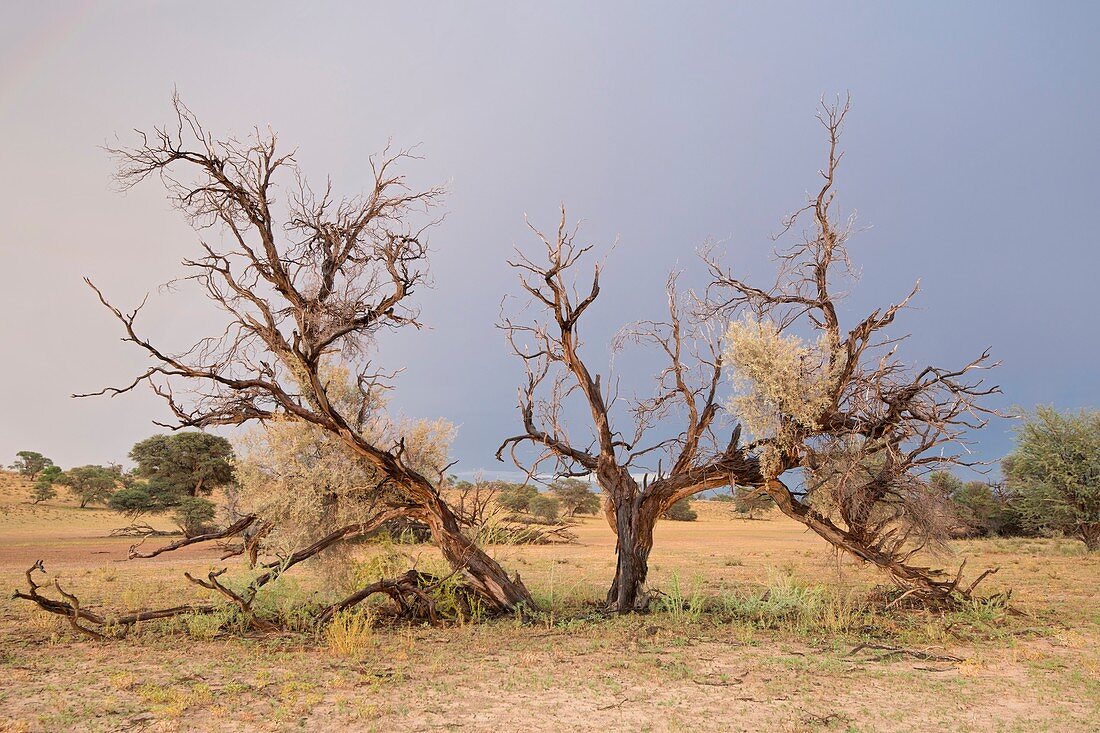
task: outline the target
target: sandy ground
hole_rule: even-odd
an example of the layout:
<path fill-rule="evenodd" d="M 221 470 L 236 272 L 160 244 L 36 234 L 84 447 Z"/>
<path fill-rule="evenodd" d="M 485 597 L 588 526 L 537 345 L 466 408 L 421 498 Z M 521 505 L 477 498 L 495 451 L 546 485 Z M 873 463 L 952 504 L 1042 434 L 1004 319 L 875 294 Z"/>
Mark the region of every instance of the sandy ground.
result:
<path fill-rule="evenodd" d="M 579 543 L 566 546 L 493 548 L 508 570 L 517 571 L 552 613 L 533 626 L 505 620 L 440 628 L 385 624 L 375 629 L 353 656 L 336 655 L 321 635 L 307 633 L 194 638 L 194 629 L 150 625 L 122 641 L 98 642 L 75 636 L 61 618 L 47 616 L 25 602 L 6 600 L 0 606 L 0 731 L 506 730 L 904 731 L 933 729 L 987 731 L 1086 731 L 1100 729 L 1100 558 L 1086 556 L 1070 541 L 988 540 L 960 544 L 972 567 L 1000 566 L 986 592 L 1013 589 L 1016 604 L 1028 617 L 974 614 L 951 619 L 917 612 L 875 619 L 866 629 L 768 628 L 715 615 L 660 612 L 625 618 L 598 619 L 586 603 L 599 598 L 612 574 L 613 537 L 602 522 L 592 519 L 576 527 Z M 181 575 L 217 565 L 217 550 L 200 547 L 146 561 L 123 561 L 130 540 L 104 537 L 119 520 L 104 510 L 79 510 L 66 502 L 32 508 L 11 476 L 0 476 L 0 580 L 10 588 L 23 585 L 22 572 L 36 559 L 88 604 L 106 608 L 162 605 L 202 597 Z M 743 521 L 718 504 L 703 507 L 699 523 L 661 523 L 652 560 L 654 586 L 718 600 L 732 589 L 759 588 L 783 575 L 862 593 L 882 578 L 837 558 L 824 543 L 787 520 Z M 894 655 L 863 643 L 915 652 Z M 312 593 L 309 573 L 295 593 Z"/>

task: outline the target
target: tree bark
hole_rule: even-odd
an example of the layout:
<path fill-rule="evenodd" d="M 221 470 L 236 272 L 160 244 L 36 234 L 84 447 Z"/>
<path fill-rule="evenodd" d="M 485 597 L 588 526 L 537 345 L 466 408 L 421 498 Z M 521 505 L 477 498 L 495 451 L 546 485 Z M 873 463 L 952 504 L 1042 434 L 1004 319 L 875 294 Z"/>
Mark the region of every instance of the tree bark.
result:
<path fill-rule="evenodd" d="M 640 501 L 639 497 L 618 507 L 615 513 L 617 541 L 616 552 L 617 556 L 616 573 L 607 596 L 607 607 L 621 613 L 644 611 L 648 607 L 650 596 L 646 588 L 648 573 L 648 559 L 653 546 L 653 530 L 660 513 L 655 511 L 656 503 L 647 501 Z"/>
<path fill-rule="evenodd" d="M 462 570 L 471 586 L 487 600 L 497 612 L 523 612 L 537 609 L 537 605 L 517 574 L 512 580 L 499 564 L 472 541 L 463 534 L 460 523 L 451 509 L 437 494 L 434 498 L 428 502 L 422 519 L 429 527 L 433 537 L 445 558 L 453 568 Z"/>
<path fill-rule="evenodd" d="M 1080 537 L 1085 544 L 1088 552 L 1100 552 L 1100 522 L 1084 522 L 1079 525 L 1079 531 Z"/>
<path fill-rule="evenodd" d="M 429 479 L 406 465 L 395 455 L 378 449 L 349 427 L 340 415 L 325 405 L 327 415 L 336 421 L 336 432 L 347 445 L 381 473 L 393 481 L 412 505 L 408 507 L 407 516 L 419 519 L 428 525 L 435 542 L 453 569 L 462 572 L 473 589 L 484 597 L 494 612 L 503 613 L 537 610 L 538 606 L 518 576 L 511 580 L 499 564 L 465 535 L 455 514 Z"/>
<path fill-rule="evenodd" d="M 656 522 L 667 506 L 664 496 L 639 490 L 638 485 L 628 472 L 616 466 L 613 470 L 603 472 L 600 482 L 609 496 L 605 509 L 606 518 L 617 537 L 616 552 L 616 573 L 607 595 L 607 608 L 618 613 L 640 612 L 647 609 L 650 599 L 646 586 L 648 575 L 648 559 L 653 546 L 653 533 Z"/>

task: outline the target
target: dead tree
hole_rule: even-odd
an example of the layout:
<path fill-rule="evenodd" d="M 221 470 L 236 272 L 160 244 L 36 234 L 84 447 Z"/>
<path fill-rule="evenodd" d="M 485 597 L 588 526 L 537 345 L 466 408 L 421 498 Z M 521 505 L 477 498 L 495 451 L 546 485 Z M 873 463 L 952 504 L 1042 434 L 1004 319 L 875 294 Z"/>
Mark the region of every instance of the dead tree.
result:
<path fill-rule="evenodd" d="M 898 341 L 882 334 L 915 293 L 842 331 L 830 285 L 838 273 L 850 273 L 845 244 L 849 232 L 830 218 L 835 173 L 841 157 L 837 142 L 847 107 L 832 106 L 820 116 L 829 135 L 829 159 L 823 185 L 809 205 L 785 221 L 785 232 L 806 212 L 812 213 L 816 229 L 799 245 L 777 252 L 780 266 L 776 284 L 764 291 L 729 275 L 709 250 L 703 253 L 713 281 L 703 294 L 686 302 L 677 295 L 675 274 L 668 280 L 668 320 L 635 323 L 620 333 L 616 347 L 630 340 L 655 346 L 667 361 L 653 398 L 631 404 L 632 424 L 625 434 L 614 425 L 615 390 L 590 370 L 580 352 L 578 323 L 600 294 L 600 269 L 597 264 L 590 286 L 579 290 L 572 271 L 591 247 L 580 245 L 563 212 L 555 237 L 533 229 L 543 245 L 545 257 L 520 256 L 511 265 L 519 272 L 521 286 L 545 317 L 524 321 L 505 316 L 501 325 L 528 375 L 518 395 L 524 431 L 504 441 L 496 457 L 507 451 L 532 472 L 549 463 L 559 475 L 593 475 L 607 496 L 608 520 L 617 535 L 617 568 L 607 601 L 619 613 L 642 609 L 648 604 L 645 584 L 656 519 L 674 502 L 705 490 L 729 485 L 763 489 L 783 511 L 841 549 L 885 569 L 905 591 L 942 599 L 974 589 L 960 587 L 961 577 L 909 564 L 911 558 L 936 537 L 934 500 L 919 476 L 942 463 L 966 463 L 962 453 L 950 453 L 947 446 L 960 446 L 967 430 L 982 426 L 990 413 L 978 400 L 996 391 L 970 375 L 991 365 L 987 353 L 958 370 L 929 367 L 912 373 L 896 356 Z M 817 346 L 794 352 L 794 365 L 782 372 L 768 362 L 770 347 L 796 349 L 787 336 L 806 326 L 821 337 Z M 735 399 L 721 440 L 719 386 L 732 369 L 734 376 L 752 383 L 746 399 Z M 583 443 L 571 436 L 563 416 L 569 399 L 580 399 L 592 421 Z M 745 316 L 773 343 L 732 343 L 733 328 L 723 337 L 722 324 Z M 673 416 L 682 421 L 670 439 L 645 441 L 655 427 L 667 427 Z M 525 462 L 515 449 L 527 443 L 540 449 L 533 461 Z M 808 481 L 792 490 L 782 479 L 802 473 Z M 741 444 L 742 423 L 751 427 L 752 441 Z"/>
<path fill-rule="evenodd" d="M 729 320 L 724 355 L 741 389 L 730 405 L 755 439 L 749 446 L 758 459 L 761 485 L 786 515 L 804 524 L 838 548 L 887 571 L 905 591 L 936 599 L 969 594 L 976 583 L 961 588 L 961 569 L 954 575 L 910 564 L 917 552 L 946 538 L 940 498 L 922 478 L 943 465 L 975 465 L 964 445 L 968 431 L 983 427 L 995 412 L 981 403 L 1000 389 L 985 385 L 977 374 L 994 366 L 987 351 L 960 368 L 910 368 L 897 354 L 905 337 L 886 333 L 919 290 L 919 283 L 902 299 L 872 312 L 846 329 L 838 312 L 840 282 L 854 280 L 846 246 L 854 220 L 840 221 L 834 213 L 836 175 L 843 155 L 838 144 L 849 104 L 824 104 L 818 117 L 827 134 L 828 153 L 820 187 L 805 206 L 783 221 L 782 239 L 807 215 L 813 222 L 797 243 L 774 250 L 779 267 L 776 282 L 764 290 L 749 284 L 723 267 L 713 253 L 703 253 L 713 281 L 703 302 L 707 314 Z"/>
<path fill-rule="evenodd" d="M 425 522 L 445 557 L 492 609 L 503 611 L 534 605 L 527 589 L 463 534 L 458 519 L 441 495 L 442 477 L 428 477 L 408 464 L 400 435 L 385 445 L 361 429 L 394 376 L 373 368 L 369 358 L 377 334 L 403 328 L 420 328 L 419 312 L 410 299 L 427 279 L 426 227 L 413 226 L 410 221 L 431 211 L 443 195 L 441 188 L 411 189 L 396 168 L 412 157 L 406 150 L 369 159 L 373 185 L 364 196 L 337 199 L 329 182 L 319 193 L 310 188 L 300 173 L 293 154 L 281 152 L 274 132 L 256 129 L 248 139 L 216 138 L 204 129 L 194 114 L 174 96 L 175 123 L 141 135 L 136 147 L 108 149 L 121 161 L 117 180 L 124 189 L 158 176 L 173 203 L 200 232 L 201 256 L 182 262 L 190 273 L 181 280 L 197 284 L 226 319 L 225 331 L 179 351 L 156 344 L 139 332 L 136 322 L 141 307 L 127 313 L 112 305 L 90 280 L 86 281 L 124 328 L 123 339 L 145 351 L 152 365 L 129 384 L 93 393 L 119 395 L 145 383 L 166 401 L 176 420 L 165 427 L 208 427 L 275 418 L 308 422 L 343 441 L 350 451 L 386 480 L 389 489 L 399 495 L 402 515 Z M 331 398 L 324 368 L 337 359 L 355 367 L 360 398 L 357 410 L 348 411 Z M 284 200 L 276 200 L 275 187 L 281 185 L 288 193 Z"/>
<path fill-rule="evenodd" d="M 580 296 L 572 271 L 591 247 L 576 243 L 576 230 L 567 227 L 564 207 L 555 237 L 549 237 L 531 227 L 543 245 L 544 257 L 530 257 L 522 253 L 511 264 L 520 274 L 521 286 L 547 318 L 524 323 L 505 316 L 501 323 L 513 350 L 526 366 L 527 382 L 518 392 L 524 432 L 505 440 L 496 454 L 500 460 L 507 449 L 519 465 L 525 463 L 515 449 L 524 444 L 536 445 L 540 453 L 526 468 L 533 472 L 550 463 L 555 474 L 566 476 L 594 475 L 605 494 L 608 522 L 617 535 L 616 575 L 607 595 L 608 608 L 622 613 L 645 609 L 649 600 L 646 583 L 655 522 L 676 502 L 704 490 L 753 481 L 759 474 L 754 457 L 739 446 L 739 428 L 731 429 L 721 441 L 716 433 L 722 360 L 713 319 L 699 316 L 677 292 L 675 273 L 667 282 L 668 320 L 636 322 L 619 333 L 616 348 L 633 341 L 655 345 L 669 364 L 657 378 L 658 388 L 653 398 L 632 403 L 629 433 L 622 432 L 614 424 L 615 393 L 601 377 L 590 370 L 580 352 L 579 321 L 600 295 L 600 266 L 595 267 L 590 287 Z M 568 399 L 580 399 L 591 419 L 590 434 L 583 444 L 571 437 L 562 417 Z M 656 426 L 674 413 L 683 417 L 682 429 L 674 437 L 647 441 Z"/>

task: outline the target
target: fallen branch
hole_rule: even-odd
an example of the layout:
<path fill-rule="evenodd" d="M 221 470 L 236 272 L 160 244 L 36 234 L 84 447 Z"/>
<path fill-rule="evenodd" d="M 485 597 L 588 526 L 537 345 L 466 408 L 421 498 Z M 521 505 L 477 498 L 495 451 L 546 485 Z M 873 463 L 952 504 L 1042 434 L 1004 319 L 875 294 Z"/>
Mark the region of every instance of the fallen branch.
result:
<path fill-rule="evenodd" d="M 102 629 L 114 627 L 118 628 L 122 636 L 138 622 L 171 617 L 192 613 L 209 613 L 215 611 L 217 607 L 209 604 L 197 605 L 186 605 L 147 611 L 135 611 L 115 617 L 108 617 L 82 608 L 77 596 L 62 589 L 56 578 L 53 583 L 54 588 L 60 593 L 65 600 L 57 600 L 41 595 L 38 591 L 42 586 L 34 581 L 33 574 L 36 570 L 46 574 L 43 561 L 39 560 L 24 573 L 28 583 L 28 592 L 15 591 L 12 598 L 32 601 L 45 611 L 66 617 L 74 628 L 80 632 L 98 639 L 109 638 L 107 633 L 84 626 L 78 622 L 85 621 Z"/>
<path fill-rule="evenodd" d="M 154 557 L 163 553 L 176 550 L 193 544 L 232 537 L 242 532 L 257 520 L 257 515 L 247 515 L 224 529 L 213 532 L 182 539 L 159 548 L 148 553 L 142 553 L 137 550 L 141 543 L 133 545 L 129 548 L 128 559 L 145 559 Z"/>
<path fill-rule="evenodd" d="M 845 656 L 850 657 L 865 649 L 885 652 L 884 654 L 871 658 L 867 661 L 875 662 L 884 661 L 895 656 L 907 656 L 922 661 L 945 662 L 963 662 L 961 658 L 948 655 L 938 655 L 925 651 L 908 649 L 870 643 L 861 643 L 855 647 Z"/>
<path fill-rule="evenodd" d="M 160 537 L 175 536 L 181 534 L 179 531 L 170 531 L 158 530 L 147 524 L 135 524 L 113 529 L 109 532 L 109 536 L 114 537 L 140 537 L 144 539 L 150 537 Z"/>
<path fill-rule="evenodd" d="M 305 548 L 297 551 L 284 559 L 266 563 L 262 567 L 267 571 L 255 579 L 249 587 L 254 591 L 274 580 L 291 567 L 308 559 L 337 543 L 354 538 L 363 537 L 375 532 L 387 521 L 407 513 L 406 509 L 394 509 L 383 512 L 369 521 L 345 526 L 334 531 Z"/>
<path fill-rule="evenodd" d="M 438 624 L 434 601 L 427 590 L 445 580 L 412 569 L 397 578 L 383 579 L 366 586 L 345 598 L 326 607 L 318 616 L 316 620 L 318 624 L 328 623 L 335 614 L 359 604 L 372 595 L 383 592 L 396 603 L 403 614 L 425 615 L 432 624 Z M 417 606 L 410 605 L 409 600 L 410 596 L 418 602 Z"/>

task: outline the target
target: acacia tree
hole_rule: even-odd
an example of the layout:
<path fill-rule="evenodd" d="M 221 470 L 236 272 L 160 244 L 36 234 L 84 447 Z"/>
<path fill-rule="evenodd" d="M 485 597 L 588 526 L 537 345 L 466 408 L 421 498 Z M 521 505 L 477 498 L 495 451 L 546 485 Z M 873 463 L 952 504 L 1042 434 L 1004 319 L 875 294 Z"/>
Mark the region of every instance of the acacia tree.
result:
<path fill-rule="evenodd" d="M 10 467 L 31 480 L 35 480 L 40 472 L 50 466 L 54 465 L 52 460 L 37 452 L 33 451 L 20 451 L 16 453 L 17 458 Z"/>
<path fill-rule="evenodd" d="M 60 467 L 52 463 L 43 468 L 38 474 L 32 489 L 32 502 L 36 504 L 56 497 L 56 491 L 53 484 L 61 483 L 64 473 Z"/>
<path fill-rule="evenodd" d="M 572 519 L 577 513 L 596 515 L 600 509 L 600 497 L 591 491 L 588 483 L 575 478 L 565 478 L 553 481 L 549 486 L 550 490 L 558 500 L 565 516 Z"/>
<path fill-rule="evenodd" d="M 226 320 L 225 330 L 179 351 L 157 344 L 139 332 L 136 321 L 141 307 L 127 313 L 112 305 L 90 280 L 86 281 L 123 327 L 125 340 L 145 352 L 152 364 L 129 384 L 93 393 L 118 395 L 145 383 L 166 401 L 175 419 L 167 428 L 204 428 L 278 419 L 308 423 L 341 440 L 350 452 L 383 477 L 398 498 L 389 511 L 427 523 L 444 556 L 491 609 L 502 610 L 534 605 L 528 590 L 464 535 L 456 516 L 441 495 L 442 476 L 427 476 L 411 464 L 401 435 L 373 436 L 357 428 L 379 404 L 378 395 L 392 386 L 392 376 L 373 367 L 369 358 L 378 333 L 420 326 L 419 312 L 410 299 L 427 279 L 426 225 L 413 225 L 413 220 L 431 210 L 444 194 L 440 188 L 412 189 L 396 168 L 412 157 L 408 152 L 386 152 L 370 160 L 371 188 L 365 195 L 337 199 L 330 183 L 317 193 L 299 172 L 293 153 L 281 152 L 275 132 L 255 130 L 248 139 L 215 138 L 180 100 L 174 96 L 175 123 L 141 134 L 138 145 L 109 149 L 121 161 L 117 181 L 126 189 L 154 177 L 163 182 L 172 203 L 200 231 L 200 257 L 182 261 L 189 273 L 182 279 L 197 284 Z M 353 410 L 338 406 L 322 373 L 326 364 L 337 359 L 353 366 L 359 397 Z M 370 530 L 358 523 L 320 549 Z M 275 200 L 276 185 L 289 192 L 283 201 Z"/>
<path fill-rule="evenodd" d="M 118 479 L 117 474 L 110 468 L 98 465 L 87 465 L 72 468 L 64 472 L 57 478 L 57 482 L 67 486 L 78 500 L 80 508 L 86 508 L 89 503 L 105 503 L 117 487 Z"/>
<path fill-rule="evenodd" d="M 234 480 L 232 448 L 228 440 L 223 437 L 195 431 L 185 431 L 169 435 L 154 435 L 134 445 L 128 456 L 137 464 L 133 475 L 148 482 L 151 493 L 161 498 L 161 503 L 167 506 L 183 497 L 208 496 L 215 488 L 229 484 Z"/>
<path fill-rule="evenodd" d="M 1100 412 L 1059 413 L 1053 407 L 1039 406 L 1017 430 L 1017 447 L 1001 462 L 1010 489 L 1014 494 L 1014 503 L 1025 524 L 1036 530 L 1055 530 L 1080 539 L 1090 552 L 1100 552 Z"/>
<path fill-rule="evenodd" d="M 824 106 L 820 117 L 829 141 L 823 184 L 807 205 L 784 221 L 785 234 L 807 213 L 814 224 L 801 242 L 775 252 L 780 268 L 774 284 L 760 289 L 728 273 L 711 251 L 703 251 L 712 284 L 688 304 L 677 295 L 675 274 L 668 280 L 668 320 L 636 323 L 623 331 L 616 345 L 631 341 L 652 344 L 668 359 L 653 398 L 631 405 L 633 420 L 627 433 L 615 427 L 611 409 L 616 395 L 586 364 L 579 350 L 578 322 L 599 296 L 600 267 L 596 266 L 591 286 L 579 291 L 572 270 L 591 247 L 579 245 L 563 214 L 553 239 L 534 229 L 545 250 L 545 259 L 521 255 L 514 263 L 523 289 L 548 318 L 522 323 L 506 317 L 501 324 L 528 373 L 518 401 L 525 431 L 506 440 L 497 454 L 527 442 L 541 448 L 530 469 L 549 459 L 562 474 L 593 475 L 608 496 L 607 514 L 617 535 L 617 567 L 607 604 L 621 612 L 644 608 L 647 598 L 644 588 L 655 520 L 677 501 L 704 490 L 729 485 L 760 488 L 787 514 L 841 549 L 885 569 L 904 590 L 938 599 L 973 590 L 958 586 L 962 578 L 908 563 L 929 542 L 939 540 L 939 513 L 920 475 L 937 467 L 968 462 L 959 448 L 968 430 L 984 425 L 990 412 L 978 400 L 994 392 L 971 374 L 991 366 L 987 352 L 958 370 L 931 366 L 911 371 L 896 355 L 900 340 L 883 333 L 916 292 L 843 329 L 836 308 L 835 280 L 852 274 L 845 246 L 851 223 L 837 222 L 832 211 L 835 177 L 840 161 L 839 138 L 848 105 Z M 591 442 L 572 438 L 563 417 L 565 402 L 578 395 L 591 417 Z M 725 442 L 718 439 L 719 387 L 726 369 L 739 383 L 739 392 L 731 402 Z M 672 438 L 644 442 L 652 427 L 675 414 L 682 422 Z M 665 457 L 639 484 L 630 470 L 651 453 Z M 818 337 L 809 345 L 797 338 L 799 329 Z M 751 442 L 740 444 L 743 423 L 752 435 Z M 721 323 L 729 324 L 723 340 Z"/>

